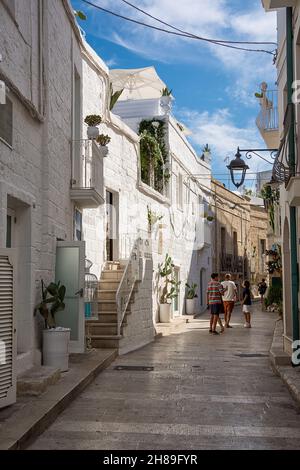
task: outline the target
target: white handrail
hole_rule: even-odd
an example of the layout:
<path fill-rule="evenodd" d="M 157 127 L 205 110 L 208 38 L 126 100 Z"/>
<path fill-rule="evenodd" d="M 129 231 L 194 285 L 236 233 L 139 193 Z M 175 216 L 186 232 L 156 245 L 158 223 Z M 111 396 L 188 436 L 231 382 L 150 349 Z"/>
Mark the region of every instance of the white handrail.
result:
<path fill-rule="evenodd" d="M 118 324 L 117 329 L 117 333 L 119 336 L 121 332 L 121 328 L 132 293 L 136 283 L 140 279 L 139 272 L 139 263 L 141 258 L 149 259 L 152 255 L 151 239 L 144 240 L 141 235 L 134 241 L 134 242 L 123 274 L 116 294 L 117 316 L 117 320 Z"/>
<path fill-rule="evenodd" d="M 116 294 L 117 316 L 118 326 L 117 333 L 119 336 L 121 332 L 121 328 L 126 312 L 135 284 L 138 278 L 139 249 L 139 238 L 134 243 L 127 263 Z"/>

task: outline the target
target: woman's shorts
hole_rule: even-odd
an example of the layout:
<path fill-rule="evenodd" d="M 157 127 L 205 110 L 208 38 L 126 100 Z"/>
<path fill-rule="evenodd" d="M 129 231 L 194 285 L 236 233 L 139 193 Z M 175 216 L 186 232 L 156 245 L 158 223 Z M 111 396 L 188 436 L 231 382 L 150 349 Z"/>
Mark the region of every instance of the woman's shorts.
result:
<path fill-rule="evenodd" d="M 252 309 L 252 306 L 250 305 L 243 305 L 243 312 L 246 313 L 251 313 Z"/>

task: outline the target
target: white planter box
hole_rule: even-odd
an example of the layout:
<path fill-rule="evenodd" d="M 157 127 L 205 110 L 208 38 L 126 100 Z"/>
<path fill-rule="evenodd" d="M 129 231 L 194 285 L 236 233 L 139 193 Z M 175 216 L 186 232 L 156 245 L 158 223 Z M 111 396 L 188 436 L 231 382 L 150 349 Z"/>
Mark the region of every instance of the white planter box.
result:
<path fill-rule="evenodd" d="M 61 328 L 56 328 L 43 330 L 43 365 L 58 368 L 63 372 L 68 370 L 69 353 L 70 329 L 68 328 Z"/>

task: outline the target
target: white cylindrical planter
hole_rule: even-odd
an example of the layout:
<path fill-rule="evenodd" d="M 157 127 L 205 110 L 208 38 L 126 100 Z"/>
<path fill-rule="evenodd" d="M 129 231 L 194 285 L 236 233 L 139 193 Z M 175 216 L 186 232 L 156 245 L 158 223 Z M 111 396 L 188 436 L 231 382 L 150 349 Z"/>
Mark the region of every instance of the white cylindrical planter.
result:
<path fill-rule="evenodd" d="M 63 372 L 68 370 L 69 354 L 70 328 L 54 328 L 52 329 L 47 329 L 43 330 L 43 365 L 50 366 L 58 368 Z"/>
<path fill-rule="evenodd" d="M 172 97 L 170 96 L 162 96 L 160 99 L 160 105 L 163 110 L 165 114 L 169 114 L 171 110 L 172 106 Z"/>
<path fill-rule="evenodd" d="M 186 314 L 189 315 L 193 315 L 195 312 L 195 299 L 186 299 Z"/>
<path fill-rule="evenodd" d="M 171 304 L 160 304 L 160 322 L 163 323 L 169 323 L 171 320 Z"/>
<path fill-rule="evenodd" d="M 99 133 L 99 128 L 95 126 L 88 126 L 87 129 L 87 135 L 89 139 L 96 139 L 98 137 Z"/>
<path fill-rule="evenodd" d="M 100 145 L 99 148 L 100 151 L 103 158 L 107 157 L 108 153 L 109 150 L 107 146 Z"/>

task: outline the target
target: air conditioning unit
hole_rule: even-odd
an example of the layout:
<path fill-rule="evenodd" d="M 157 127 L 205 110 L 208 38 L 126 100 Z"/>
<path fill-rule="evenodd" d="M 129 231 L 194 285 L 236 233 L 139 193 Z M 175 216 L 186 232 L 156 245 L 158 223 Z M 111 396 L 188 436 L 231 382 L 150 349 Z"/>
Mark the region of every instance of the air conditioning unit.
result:
<path fill-rule="evenodd" d="M 15 315 L 15 303 L 14 299 L 15 295 L 15 273 L 14 250 L 8 249 L 0 249 L 0 408 L 13 404 L 16 400 L 16 338 Z"/>

